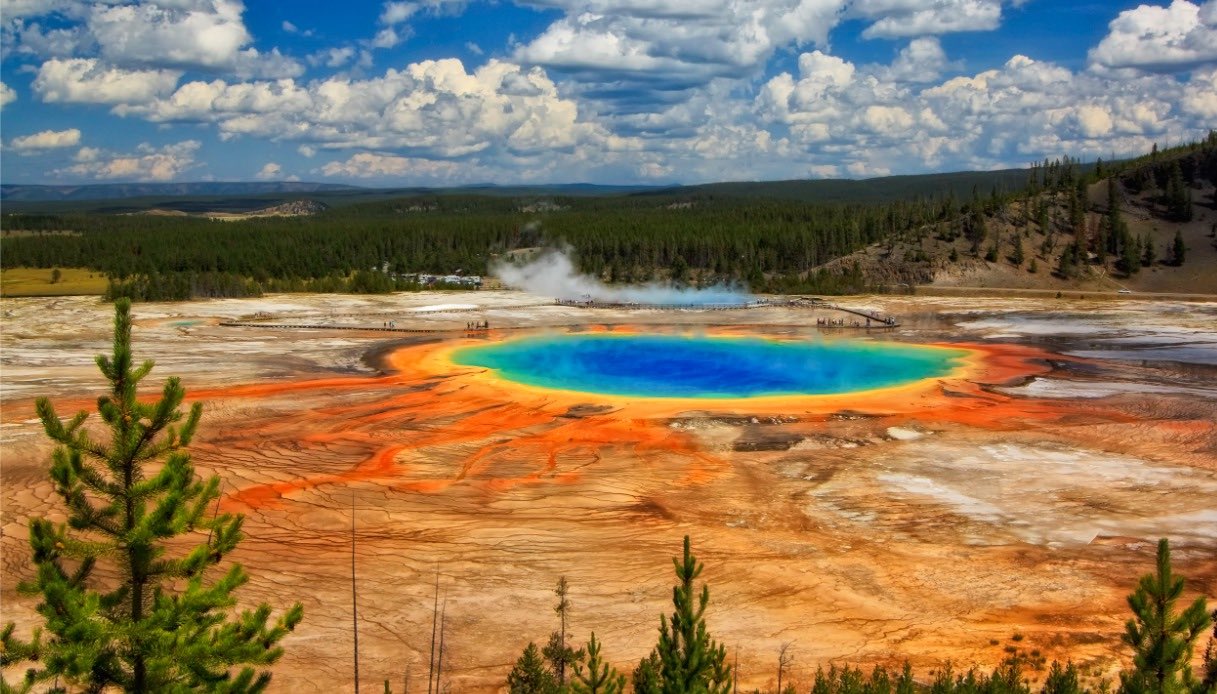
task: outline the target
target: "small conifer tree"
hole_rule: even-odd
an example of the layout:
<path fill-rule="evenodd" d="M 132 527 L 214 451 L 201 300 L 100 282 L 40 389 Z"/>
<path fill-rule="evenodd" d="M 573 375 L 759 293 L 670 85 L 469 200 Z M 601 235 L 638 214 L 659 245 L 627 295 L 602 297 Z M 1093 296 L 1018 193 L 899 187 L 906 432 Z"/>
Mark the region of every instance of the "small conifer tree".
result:
<path fill-rule="evenodd" d="M 1177 230 L 1173 242 L 1171 252 L 1171 261 L 1176 266 L 1182 266 L 1185 260 L 1186 248 L 1181 231 Z"/>
<path fill-rule="evenodd" d="M 656 650 L 659 662 L 658 681 L 651 683 L 652 689 L 644 690 L 649 694 L 727 694 L 732 687 L 731 666 L 726 663 L 726 649 L 714 641 L 707 632 L 704 615 L 710 596 L 708 586 L 703 584 L 701 594 L 695 594 L 694 583 L 704 568 L 691 553 L 689 536 L 684 537 L 683 558 L 673 560 L 679 584 L 673 587 L 673 600 L 674 610 L 670 618 L 661 615 L 660 637 Z"/>
<path fill-rule="evenodd" d="M 559 687 L 565 686 L 567 667 L 574 665 L 581 661 L 585 652 L 581 649 L 576 650 L 567 645 L 566 635 L 566 624 L 571 608 L 571 604 L 567 597 L 569 592 L 569 584 L 565 577 L 560 577 L 554 591 L 558 599 L 554 609 L 560 620 L 560 631 L 553 632 L 548 643 L 542 649 L 542 654 L 549 663 L 556 677 Z"/>
<path fill-rule="evenodd" d="M 617 672 L 615 668 L 601 659 L 600 646 L 593 631 L 586 649 L 588 659 L 586 671 L 581 664 L 575 664 L 575 677 L 570 687 L 575 694 L 623 694 L 625 683 L 625 677 Z"/>
<path fill-rule="evenodd" d="M 631 681 L 634 692 L 640 694 L 662 691 L 661 674 L 662 664 L 656 651 L 652 650 L 646 658 L 641 659 L 632 674 Z"/>
<path fill-rule="evenodd" d="M 219 477 L 199 481 L 186 451 L 202 414 L 197 402 L 186 416 L 179 409 L 185 394 L 177 378 L 168 379 L 158 402 L 139 402 L 136 387 L 154 366 L 150 360 L 135 368 L 132 356 L 130 301 L 117 301 L 112 356 L 98 356 L 97 364 L 110 384 L 110 393 L 98 399 L 99 418 L 109 432 L 109 442 L 97 440 L 83 427 L 89 414 L 82 412 L 63 423 L 46 397 L 37 400 L 36 410 L 47 435 L 58 444 L 50 470 L 55 491 L 68 506 L 67 524 L 32 518 L 29 531 L 37 577 L 19 587 L 43 598 L 37 609 L 46 622 L 30 643 L 18 640 L 11 624 L 3 632 L 3 666 L 33 660 L 19 687 L 27 688 L 54 680 L 56 690 L 153 692 L 193 690 L 256 692 L 266 688 L 271 676 L 254 668 L 274 663 L 283 654 L 278 642 L 301 621 L 302 607 L 298 604 L 272 622 L 269 604 L 229 617 L 235 601 L 232 593 L 249 579 L 239 564 L 216 579 L 207 572 L 242 540 L 242 517 L 210 511 L 219 494 Z M 207 533 L 205 541 L 185 550 L 180 540 L 191 533 Z M 96 580 L 93 573 L 100 563 L 119 581 Z"/>
<path fill-rule="evenodd" d="M 508 676 L 508 689 L 511 694 L 557 694 L 559 687 L 554 675 L 546 666 L 540 650 L 535 643 L 530 642 L 523 652 Z"/>
<path fill-rule="evenodd" d="M 1134 649 L 1133 670 L 1121 673 L 1120 694 L 1187 694 L 1197 687 L 1190 666 L 1194 643 L 1210 624 L 1205 598 L 1200 597 L 1178 615 L 1174 608 L 1184 589 L 1184 579 L 1173 575 L 1170 562 L 1169 541 L 1163 537 L 1158 543 L 1156 571 L 1143 576 L 1134 592 L 1127 599 L 1135 617 L 1127 622 L 1123 640 Z"/>
<path fill-rule="evenodd" d="M 1081 686 L 1076 666 L 1071 661 L 1064 667 L 1057 661 L 1053 661 L 1048 674 L 1045 680 L 1040 694 L 1082 694 L 1083 690 Z"/>
<path fill-rule="evenodd" d="M 1213 629 L 1203 657 L 1203 667 L 1200 691 L 1206 693 L 1217 692 L 1217 609 L 1211 613 L 1210 618 L 1214 623 Z"/>

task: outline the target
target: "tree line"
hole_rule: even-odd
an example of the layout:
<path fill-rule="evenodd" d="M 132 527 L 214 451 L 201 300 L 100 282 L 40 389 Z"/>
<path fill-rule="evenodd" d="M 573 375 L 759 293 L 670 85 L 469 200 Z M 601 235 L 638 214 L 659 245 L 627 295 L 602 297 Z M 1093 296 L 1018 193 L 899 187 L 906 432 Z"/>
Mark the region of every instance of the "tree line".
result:
<path fill-rule="evenodd" d="M 856 279 L 816 275 L 813 269 L 901 230 L 970 213 L 951 199 L 924 199 L 877 204 L 829 204 L 697 194 L 545 199 L 544 204 L 500 197 L 454 196 L 386 201 L 331 209 L 309 218 L 261 218 L 222 223 L 202 219 L 143 215 L 4 215 L 0 229 L 27 232 L 71 230 L 67 233 L 15 233 L 0 238 L 2 267 L 82 267 L 107 274 L 113 281 L 111 297 L 176 299 L 191 296 L 242 296 L 271 291 L 394 291 L 402 288 L 393 277 L 415 272 L 485 274 L 491 263 L 513 250 L 543 246 L 572 247 L 580 270 L 614 283 L 668 279 L 689 283 L 747 282 L 764 291 L 769 281 L 784 287 L 858 288 Z M 386 276 L 384 282 L 352 281 L 359 272 Z"/>

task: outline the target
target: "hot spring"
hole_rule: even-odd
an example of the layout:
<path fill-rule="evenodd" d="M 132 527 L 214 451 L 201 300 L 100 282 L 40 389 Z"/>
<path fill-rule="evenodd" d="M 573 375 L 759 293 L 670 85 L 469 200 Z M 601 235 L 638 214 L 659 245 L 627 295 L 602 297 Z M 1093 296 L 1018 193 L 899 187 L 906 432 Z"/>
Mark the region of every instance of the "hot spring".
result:
<path fill-rule="evenodd" d="M 456 364 L 488 368 L 502 378 L 529 386 L 621 396 L 664 398 L 741 398 L 773 396 L 830 395 L 887 388 L 948 375 L 959 366 L 967 352 L 950 348 L 854 340 L 814 341 L 783 341 L 760 338 L 648 335 L 581 334 L 537 336 L 457 349 L 452 358 Z"/>

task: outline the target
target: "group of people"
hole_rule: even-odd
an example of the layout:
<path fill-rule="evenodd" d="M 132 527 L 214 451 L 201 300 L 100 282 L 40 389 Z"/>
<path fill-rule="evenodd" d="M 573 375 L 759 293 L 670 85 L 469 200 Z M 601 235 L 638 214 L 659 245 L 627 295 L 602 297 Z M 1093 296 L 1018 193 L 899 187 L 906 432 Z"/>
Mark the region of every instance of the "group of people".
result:
<path fill-rule="evenodd" d="M 483 330 L 489 330 L 489 321 L 479 321 L 477 322 L 468 322 L 466 325 L 466 331 Z"/>
<path fill-rule="evenodd" d="M 384 328 L 394 328 L 397 326 L 396 325 L 395 321 L 386 321 L 383 325 Z"/>
<path fill-rule="evenodd" d="M 896 319 L 889 317 L 867 317 L 864 325 L 859 319 L 853 319 L 847 323 L 845 319 L 837 319 L 817 318 L 817 326 L 824 327 L 864 327 L 868 328 L 872 327 L 872 322 L 877 322 L 885 326 L 892 326 L 896 325 Z"/>

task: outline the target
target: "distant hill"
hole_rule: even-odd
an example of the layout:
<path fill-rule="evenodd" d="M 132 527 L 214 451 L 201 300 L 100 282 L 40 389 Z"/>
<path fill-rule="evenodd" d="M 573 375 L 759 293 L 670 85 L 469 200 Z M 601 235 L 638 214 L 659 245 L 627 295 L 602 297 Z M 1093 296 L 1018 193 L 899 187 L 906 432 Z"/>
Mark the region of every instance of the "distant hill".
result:
<path fill-rule="evenodd" d="M 108 184 L 71 186 L 3 184 L 0 188 L 0 197 L 9 213 L 73 213 L 126 214 L 155 209 L 197 214 L 222 212 L 242 213 L 290 202 L 304 195 L 331 207 L 422 196 L 563 197 L 645 197 L 660 196 L 781 199 L 805 202 L 880 203 L 924 197 L 969 197 L 978 190 L 981 194 L 1019 190 L 1027 183 L 1028 169 L 1013 169 L 997 171 L 962 172 L 896 176 L 857 180 L 802 180 L 718 183 L 684 186 L 602 185 L 583 183 L 540 185 L 506 185 L 480 184 L 440 188 L 426 187 L 374 188 L 311 182 L 225 182 Z"/>
<path fill-rule="evenodd" d="M 1022 189 L 1027 184 L 1029 169 L 1007 169 L 994 171 L 972 171 L 892 176 L 854 180 L 840 179 L 796 180 L 752 182 L 728 182 L 665 188 L 643 194 L 671 194 L 784 199 L 811 202 L 851 202 L 872 203 L 928 197 L 940 198 L 950 195 L 960 199 L 971 197 L 974 191 L 987 196 L 994 188 L 999 192 L 1010 192 Z"/>
<path fill-rule="evenodd" d="M 128 198 L 190 196 L 252 196 L 287 193 L 294 194 L 358 190 L 358 187 L 348 185 L 306 182 L 186 182 L 182 183 L 129 183 L 74 185 L 34 185 L 6 184 L 0 185 L 0 200 L 7 202 L 33 201 L 38 202 L 57 201 L 110 200 Z"/>

